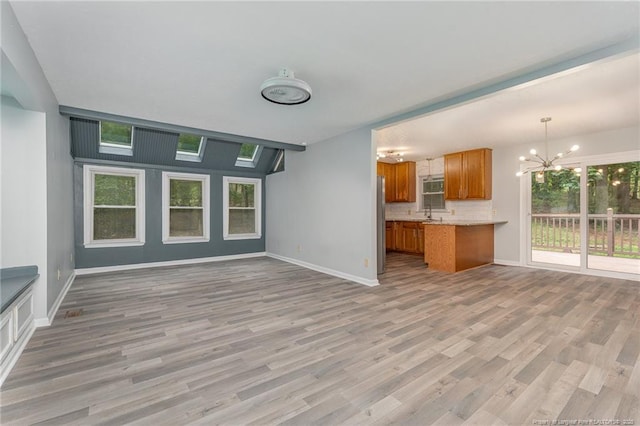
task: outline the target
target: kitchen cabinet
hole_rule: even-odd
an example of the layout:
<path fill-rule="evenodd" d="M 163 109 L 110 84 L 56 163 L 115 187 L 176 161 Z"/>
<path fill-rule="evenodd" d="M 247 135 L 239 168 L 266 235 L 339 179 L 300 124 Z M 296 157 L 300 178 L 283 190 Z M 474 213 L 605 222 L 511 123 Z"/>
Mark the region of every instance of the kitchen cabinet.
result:
<path fill-rule="evenodd" d="M 377 174 L 385 177 L 385 202 L 389 203 L 400 202 L 416 202 L 416 162 L 406 161 L 408 162 L 392 163 L 377 162 Z"/>
<path fill-rule="evenodd" d="M 391 251 L 395 250 L 395 239 L 396 241 L 395 234 L 396 222 L 390 221 L 386 221 L 385 226 L 385 247 L 387 251 Z"/>
<path fill-rule="evenodd" d="M 418 233 L 419 223 L 415 222 L 402 222 L 402 251 L 410 253 L 419 253 L 418 248 Z"/>
<path fill-rule="evenodd" d="M 394 164 L 392 164 L 381 162 L 377 162 L 377 175 L 384 176 L 385 180 L 385 202 L 388 203 L 395 202 L 395 178 L 396 176 Z"/>
<path fill-rule="evenodd" d="M 477 200 L 481 199 L 488 200 L 492 198 L 492 153 L 491 149 L 483 148 L 479 149 L 449 154 L 444 156 L 445 167 L 444 190 L 444 195 L 446 200 Z"/>
<path fill-rule="evenodd" d="M 420 254 L 424 253 L 423 225 L 419 222 L 413 221 L 386 221 L 386 234 L 387 242 L 386 247 L 388 251 L 396 251 L 414 254 Z"/>
<path fill-rule="evenodd" d="M 416 163 L 414 162 L 407 161 L 395 164 L 395 202 L 416 202 Z"/>
<path fill-rule="evenodd" d="M 425 246 L 424 259 L 430 269 L 445 272 L 455 272 L 483 265 L 492 263 L 494 254 L 494 224 L 460 225 L 434 224 L 426 224 L 424 228 L 424 236 Z"/>

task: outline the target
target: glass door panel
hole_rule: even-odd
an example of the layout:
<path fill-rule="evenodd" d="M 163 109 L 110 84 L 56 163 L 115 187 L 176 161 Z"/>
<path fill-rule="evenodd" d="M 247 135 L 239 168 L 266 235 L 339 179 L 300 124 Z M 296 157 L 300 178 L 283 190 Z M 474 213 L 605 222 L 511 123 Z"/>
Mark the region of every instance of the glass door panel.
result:
<path fill-rule="evenodd" d="M 576 166 L 559 170 L 549 170 L 542 172 L 531 172 L 530 240 L 531 254 L 531 261 L 536 262 L 568 266 L 579 267 L 581 259 L 580 204 L 580 175 L 581 169 Z"/>
<path fill-rule="evenodd" d="M 640 190 L 639 186 L 640 176 L 640 162 L 627 162 L 595 165 L 587 167 L 588 219 L 588 244 L 587 267 L 593 269 L 636 274 L 640 273 L 639 229 L 640 221 Z"/>

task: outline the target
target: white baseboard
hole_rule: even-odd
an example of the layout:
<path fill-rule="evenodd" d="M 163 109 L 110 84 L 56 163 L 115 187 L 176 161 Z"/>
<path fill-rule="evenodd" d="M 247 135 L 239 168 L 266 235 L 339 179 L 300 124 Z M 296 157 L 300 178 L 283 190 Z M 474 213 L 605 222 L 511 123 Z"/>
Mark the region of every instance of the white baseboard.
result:
<path fill-rule="evenodd" d="M 370 287 L 378 286 L 379 284 L 378 279 L 371 280 L 338 271 L 295 259 L 282 256 L 272 253 L 267 252 L 266 256 L 300 266 L 323 273 L 341 278 L 346 280 L 355 282 Z"/>
<path fill-rule="evenodd" d="M 60 293 L 58 295 L 54 303 L 47 314 L 47 318 L 36 318 L 34 322 L 35 322 L 35 327 L 43 327 L 51 325 L 60 306 L 71 286 L 76 276 L 76 272 L 73 272 L 68 279 Z"/>
<path fill-rule="evenodd" d="M 170 266 L 177 266 L 204 263 L 260 257 L 265 257 L 266 252 L 257 252 L 251 253 L 201 258 L 186 259 L 167 261 L 120 265 L 101 267 L 85 268 L 75 269 L 75 275 L 84 275 L 131 270 Z"/>
<path fill-rule="evenodd" d="M 524 266 L 518 261 L 507 260 L 501 259 L 494 259 L 493 263 L 498 265 L 511 266 Z"/>
<path fill-rule="evenodd" d="M 7 357 L 2 363 L 2 367 L 0 373 L 0 387 L 2 385 L 16 363 L 30 339 L 35 331 L 35 326 L 31 325 L 7 356 Z"/>

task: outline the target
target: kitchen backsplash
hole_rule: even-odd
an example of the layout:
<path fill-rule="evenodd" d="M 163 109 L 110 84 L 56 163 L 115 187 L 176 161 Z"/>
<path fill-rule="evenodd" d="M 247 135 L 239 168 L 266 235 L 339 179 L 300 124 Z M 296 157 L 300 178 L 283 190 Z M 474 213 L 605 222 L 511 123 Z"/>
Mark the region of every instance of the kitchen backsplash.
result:
<path fill-rule="evenodd" d="M 445 201 L 446 211 L 432 211 L 433 218 L 438 219 L 441 217 L 446 220 L 489 220 L 493 219 L 492 200 L 475 200 L 473 201 Z M 386 220 L 405 220 L 418 219 L 425 216 L 424 211 L 418 210 L 419 206 L 419 203 L 387 203 L 385 207 Z M 435 176 L 444 174 L 444 158 L 440 157 L 431 161 L 431 165 L 425 160 L 416 162 L 416 172 L 418 181 L 416 187 L 418 192 L 417 199 L 420 200 L 421 182 L 421 178 L 430 174 Z"/>

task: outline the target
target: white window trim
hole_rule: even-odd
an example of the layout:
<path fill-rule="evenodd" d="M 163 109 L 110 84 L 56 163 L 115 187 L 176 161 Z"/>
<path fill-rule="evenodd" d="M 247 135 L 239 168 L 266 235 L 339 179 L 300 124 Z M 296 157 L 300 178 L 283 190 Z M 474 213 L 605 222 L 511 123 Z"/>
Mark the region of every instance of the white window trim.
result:
<path fill-rule="evenodd" d="M 135 130 L 135 126 L 131 125 L 131 136 L 129 146 L 120 145 L 102 141 L 101 131 L 101 127 L 102 121 L 98 121 L 98 126 L 99 136 L 98 141 L 99 149 L 99 153 L 108 154 L 120 155 L 133 156 L 133 142 Z M 120 123 L 114 122 L 117 124 L 129 125 L 125 123 Z"/>
<path fill-rule="evenodd" d="M 162 238 L 163 244 L 200 243 L 210 241 L 210 176 L 202 174 L 180 173 L 162 171 Z M 203 236 L 199 237 L 187 236 L 189 237 L 174 237 L 170 236 L 170 179 L 197 181 L 202 182 L 203 224 Z"/>
<path fill-rule="evenodd" d="M 84 165 L 83 170 L 84 210 L 84 248 L 100 248 L 115 247 L 138 246 L 144 245 L 145 241 L 145 171 L 140 169 L 134 169 L 88 165 Z M 136 178 L 136 238 L 106 240 L 93 240 L 94 230 L 94 178 L 96 174 L 105 174 L 132 177 Z"/>
<path fill-rule="evenodd" d="M 261 229 L 262 223 L 262 210 L 261 206 L 262 192 L 261 188 L 262 180 L 257 178 L 247 178 L 223 176 L 223 240 L 261 239 L 262 235 Z M 255 219 L 255 228 L 256 232 L 245 234 L 229 234 L 229 183 L 251 184 L 255 185 L 254 199 Z"/>
<path fill-rule="evenodd" d="M 426 209 L 426 207 L 422 205 L 424 192 L 422 192 L 423 188 L 423 182 L 428 176 L 420 176 L 418 179 L 418 201 L 417 205 L 418 207 L 418 211 L 422 211 Z M 433 180 L 442 180 L 444 183 L 444 175 L 440 174 L 438 175 L 432 175 Z M 432 212 L 447 212 L 446 205 L 446 200 L 444 200 L 445 204 L 445 208 L 439 209 L 432 208 Z M 444 190 L 442 193 L 444 199 Z M 435 194 L 434 192 L 430 194 Z"/>

